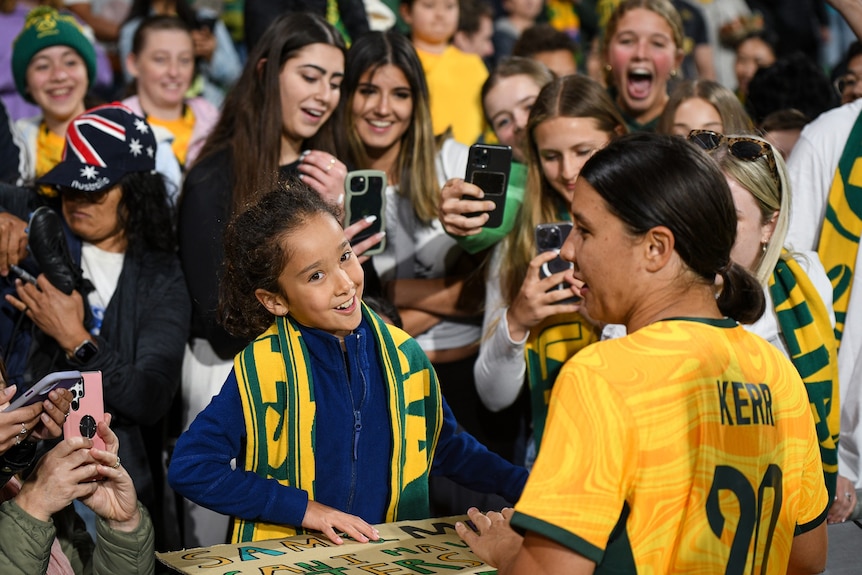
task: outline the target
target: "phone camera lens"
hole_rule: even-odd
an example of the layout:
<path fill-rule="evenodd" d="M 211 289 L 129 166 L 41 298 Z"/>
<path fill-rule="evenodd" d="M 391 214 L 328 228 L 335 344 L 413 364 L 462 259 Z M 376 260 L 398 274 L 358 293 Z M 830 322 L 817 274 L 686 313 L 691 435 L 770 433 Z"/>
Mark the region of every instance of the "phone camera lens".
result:
<path fill-rule="evenodd" d="M 351 192 L 362 192 L 365 188 L 365 177 L 362 176 L 351 179 L 350 188 Z"/>

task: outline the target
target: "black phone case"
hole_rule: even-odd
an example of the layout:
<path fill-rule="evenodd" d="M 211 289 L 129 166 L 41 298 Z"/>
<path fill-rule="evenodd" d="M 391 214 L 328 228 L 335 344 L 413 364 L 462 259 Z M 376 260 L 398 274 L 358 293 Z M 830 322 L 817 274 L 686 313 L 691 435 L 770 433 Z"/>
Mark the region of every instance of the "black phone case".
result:
<path fill-rule="evenodd" d="M 346 200 L 345 219 L 347 226 L 371 215 L 377 216 L 377 220 L 368 228 L 353 237 L 351 244 L 355 245 L 377 233 L 385 229 L 385 191 L 387 182 L 385 172 L 378 170 L 358 170 L 349 172 L 345 181 L 345 192 Z M 365 251 L 363 255 L 372 255 L 382 252 L 385 248 L 386 237 L 380 243 L 370 249 Z"/>
<path fill-rule="evenodd" d="M 492 228 L 500 227 L 502 225 L 512 157 L 511 147 L 507 146 L 484 144 L 475 144 L 470 147 L 467 167 L 464 179 L 482 189 L 487 199 L 495 202 L 495 209 L 489 213 L 489 218 L 483 227 Z M 469 218 L 480 214 L 479 213 L 466 214 Z M 476 199 L 466 195 L 463 199 Z"/>
<path fill-rule="evenodd" d="M 573 228 L 572 222 L 557 222 L 553 223 L 538 224 L 535 229 L 535 239 L 538 253 L 560 249 Z M 540 267 L 539 274 L 542 279 L 559 272 L 564 271 L 572 267 L 571 262 L 565 261 L 559 256 Z M 573 296 L 555 303 L 561 304 L 576 303 L 580 301 L 579 297 Z M 550 290 L 569 290 L 569 285 L 564 282 L 559 284 Z"/>

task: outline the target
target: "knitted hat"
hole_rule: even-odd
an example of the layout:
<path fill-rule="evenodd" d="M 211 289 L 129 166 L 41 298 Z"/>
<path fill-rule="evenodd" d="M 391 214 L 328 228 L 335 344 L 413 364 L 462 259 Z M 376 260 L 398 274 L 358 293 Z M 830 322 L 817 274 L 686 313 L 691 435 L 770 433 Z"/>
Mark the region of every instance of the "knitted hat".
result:
<path fill-rule="evenodd" d="M 69 46 L 81 56 L 87 68 L 89 83 L 87 89 L 91 88 L 96 78 L 96 54 L 92 43 L 87 39 L 78 23 L 72 15 L 60 15 L 53 7 L 39 6 L 28 13 L 24 27 L 13 42 L 12 69 L 17 90 L 27 101 L 33 101 L 26 88 L 26 71 L 31 59 L 40 51 L 51 46 Z"/>
<path fill-rule="evenodd" d="M 104 191 L 114 186 L 125 175 L 136 172 L 153 172 L 156 167 L 156 140 L 151 128 L 144 118 L 136 115 L 128 108 L 117 102 L 90 109 L 72 120 L 67 131 L 62 161 L 38 180 L 37 184 L 59 186 L 79 191 L 94 192 Z"/>

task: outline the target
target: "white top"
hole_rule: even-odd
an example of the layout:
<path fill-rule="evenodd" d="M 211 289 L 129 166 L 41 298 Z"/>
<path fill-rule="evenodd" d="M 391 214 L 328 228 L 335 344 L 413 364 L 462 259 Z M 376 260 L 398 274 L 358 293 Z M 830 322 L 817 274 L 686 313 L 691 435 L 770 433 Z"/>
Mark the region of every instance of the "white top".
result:
<path fill-rule="evenodd" d="M 105 251 L 87 242 L 82 242 L 82 250 L 81 265 L 84 277 L 90 280 L 95 289 L 88 296 L 88 302 L 93 313 L 93 325 L 90 332 L 95 335 L 99 335 L 106 308 L 110 302 L 116 289 L 123 265 L 125 253 L 115 253 Z"/>
<path fill-rule="evenodd" d="M 713 57 L 716 74 L 716 80 L 723 85 L 733 89 L 738 86 L 734 69 L 736 58 L 735 51 L 722 45 L 719 38 L 719 29 L 724 25 L 742 16 L 750 15 L 751 11 L 745 0 L 695 0 L 693 3 L 700 8 L 705 20 L 708 38 L 709 42 L 713 49 Z"/>
<path fill-rule="evenodd" d="M 485 308 L 482 329 L 482 340 L 478 358 L 474 365 L 474 375 L 477 391 L 484 405 L 491 411 L 499 411 L 511 405 L 517 398 L 524 383 L 526 370 L 525 345 L 529 335 L 529 331 L 523 340 L 515 341 L 510 338 L 506 314 L 508 307 L 502 295 L 502 288 L 500 280 L 500 267 L 504 240 L 495 245 L 487 270 L 485 300 Z"/>
<path fill-rule="evenodd" d="M 415 216 L 411 200 L 397 193 L 396 186 L 389 185 L 386 190 L 386 206 L 385 215 L 386 247 L 384 251 L 372 257 L 372 261 L 381 281 L 415 278 L 431 279 L 445 277 L 455 261 L 462 255 L 463 251 L 445 231 L 437 218 L 426 226 Z M 424 333 L 414 337 L 425 351 L 459 348 L 477 342 L 480 335 L 480 327 L 474 324 L 443 320 Z M 446 180 L 455 177 L 463 177 L 466 171 L 468 148 L 450 138 L 443 145 L 436 159 L 438 183 L 442 187 Z"/>
<path fill-rule="evenodd" d="M 805 127 L 788 161 L 788 171 L 794 192 L 788 242 L 796 250 L 816 250 L 820 238 L 831 182 L 850 132 L 862 107 L 862 99 L 852 103 L 827 111 Z M 862 363 L 856 360 L 862 356 L 862 282 L 857 276 L 852 286 L 843 335 L 838 357 L 841 409 L 839 456 L 839 473 L 854 482 L 857 489 L 862 487 L 862 460 L 860 454 L 862 442 Z M 857 275 L 862 272 L 862 249 L 857 254 L 856 265 Z"/>

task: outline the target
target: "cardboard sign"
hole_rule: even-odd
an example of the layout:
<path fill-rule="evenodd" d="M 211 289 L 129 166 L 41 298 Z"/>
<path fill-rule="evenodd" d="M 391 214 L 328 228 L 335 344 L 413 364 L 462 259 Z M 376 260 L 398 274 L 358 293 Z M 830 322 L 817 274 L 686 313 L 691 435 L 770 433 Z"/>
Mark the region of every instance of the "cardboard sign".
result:
<path fill-rule="evenodd" d="M 495 574 L 496 570 L 479 560 L 455 532 L 454 526 L 457 521 L 467 521 L 466 515 L 415 521 L 407 521 L 377 525 L 381 537 L 377 542 L 359 543 L 345 538 L 345 544 L 336 545 L 320 534 L 301 535 L 287 538 L 236 544 L 226 544 L 166 553 L 157 553 L 157 559 L 183 574 L 242 575 L 285 575 L 290 574 L 313 575 L 406 575 L 455 574 Z"/>

